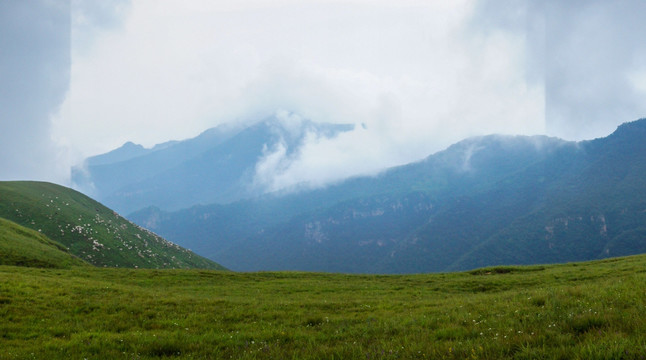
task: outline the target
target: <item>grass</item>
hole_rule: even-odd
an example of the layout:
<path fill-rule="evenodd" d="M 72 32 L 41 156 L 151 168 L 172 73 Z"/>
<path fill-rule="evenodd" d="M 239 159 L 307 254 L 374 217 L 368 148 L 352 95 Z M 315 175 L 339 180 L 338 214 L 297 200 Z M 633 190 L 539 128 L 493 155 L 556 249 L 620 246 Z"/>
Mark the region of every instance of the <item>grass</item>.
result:
<path fill-rule="evenodd" d="M 39 232 L 62 245 L 71 253 L 96 266 L 105 267 L 176 268 L 192 268 L 225 269 L 212 261 L 197 255 L 150 232 L 130 222 L 106 207 L 86 196 L 71 189 L 50 183 L 26 181 L 0 181 L 0 216 L 23 226 Z"/>
<path fill-rule="evenodd" d="M 24 227 L 5 219 L 0 218 L 0 265 L 9 265 L 39 267 L 56 268 L 68 268 L 72 266 L 90 266 L 88 264 L 69 253 L 66 248 L 43 235 L 33 230 Z"/>
<path fill-rule="evenodd" d="M 644 359 L 646 349 L 646 255 L 584 263 L 528 267 L 501 267 L 463 273 L 383 276 L 306 273 L 237 273 L 201 270 L 139 270 L 87 268 L 53 269 L 0 266 L 0 359 L 44 358 L 133 359 L 163 358 L 226 359 L 500 359 Z"/>

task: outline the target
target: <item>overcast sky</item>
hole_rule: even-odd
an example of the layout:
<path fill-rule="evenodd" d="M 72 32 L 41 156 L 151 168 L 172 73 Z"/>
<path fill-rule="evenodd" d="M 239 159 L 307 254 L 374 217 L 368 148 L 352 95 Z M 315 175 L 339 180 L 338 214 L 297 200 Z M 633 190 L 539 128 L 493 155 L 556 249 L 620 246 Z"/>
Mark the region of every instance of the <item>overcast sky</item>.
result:
<path fill-rule="evenodd" d="M 468 136 L 496 133 L 517 134 L 547 134 L 577 141 L 608 135 L 617 125 L 646 116 L 646 26 L 644 1 L 402 0 L 353 1 L 253 0 L 231 1 L 193 0 L 114 0 L 108 1 L 64 0 L 0 1 L 0 179 L 36 179 L 68 184 L 70 166 L 89 156 L 108 151 L 130 140 L 148 147 L 169 140 L 193 137 L 208 128 L 227 122 L 249 122 L 287 111 L 318 122 L 365 124 L 334 140 L 311 137 L 296 161 L 284 165 L 268 179 L 275 188 L 312 179 L 330 181 L 420 159 Z"/>

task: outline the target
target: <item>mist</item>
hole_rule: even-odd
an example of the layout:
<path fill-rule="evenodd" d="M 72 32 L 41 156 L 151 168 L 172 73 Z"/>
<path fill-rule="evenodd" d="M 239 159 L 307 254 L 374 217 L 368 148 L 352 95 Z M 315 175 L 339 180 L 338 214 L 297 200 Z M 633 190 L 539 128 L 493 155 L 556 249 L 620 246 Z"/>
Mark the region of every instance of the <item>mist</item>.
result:
<path fill-rule="evenodd" d="M 16 143 L 31 143 L 35 153 L 22 149 L 5 169 L 1 178 L 24 177 L 69 182 L 69 168 L 84 158 L 111 150 L 130 140 L 148 147 L 162 142 L 193 137 L 208 128 L 225 123 L 247 124 L 284 112 L 317 122 L 355 124 L 354 130 L 330 139 L 309 133 L 298 152 L 288 154 L 281 146 L 267 149 L 257 168 L 256 181 L 272 191 L 303 183 L 319 187 L 354 175 L 375 174 L 387 167 L 418 160 L 469 136 L 492 134 L 545 134 L 575 140 L 605 136 L 621 123 L 645 116 L 646 96 L 646 27 L 639 17 L 645 10 L 642 1 L 588 1 L 560 2 L 468 0 L 444 2 L 412 1 L 240 1 L 233 4 L 206 1 L 114 0 L 97 4 L 88 1 L 60 2 L 69 5 L 58 35 L 71 34 L 66 43 L 52 41 L 43 49 L 69 54 L 54 68 L 61 79 L 52 94 L 33 97 L 33 105 L 14 106 L 17 115 L 1 120 L 6 139 L 2 144 L 4 152 Z M 18 57 L 38 49 L 14 30 L 12 54 Z M 34 123 L 18 119 L 28 118 L 27 109 L 43 108 Z M 53 78 L 39 75 L 26 82 L 35 88 Z M 45 66 L 51 57 L 33 57 L 35 66 Z M 65 10 L 46 8 L 44 15 L 65 14 Z M 50 171 L 29 171 L 17 164 L 27 164 Z M 38 29 L 35 18 L 24 25 Z M 36 123 L 39 133 L 27 131 Z"/>
<path fill-rule="evenodd" d="M 73 84 L 67 100 L 73 112 L 60 122 L 58 138 L 72 142 L 94 132 L 103 135 L 85 145 L 84 153 L 97 153 L 131 140 L 149 146 L 167 140 L 162 134 L 178 139 L 193 136 L 206 128 L 226 122 L 251 122 L 285 110 L 312 121 L 356 124 L 354 131 L 329 139 L 310 134 L 295 158 L 281 158 L 281 148 L 270 149 L 257 174 L 274 190 L 306 181 L 317 186 L 358 174 L 372 174 L 387 167 L 419 159 L 465 137 L 486 133 L 544 133 L 544 95 L 542 83 L 527 84 L 523 68 L 527 51 L 522 35 L 493 28 L 486 32 L 474 31 L 475 1 L 423 4 L 418 2 L 341 4 L 336 2 L 286 3 L 274 6 L 242 6 L 231 9 L 207 3 L 193 9 L 172 2 L 133 2 L 121 30 L 108 33 L 90 49 L 76 55 L 72 71 Z"/>
<path fill-rule="evenodd" d="M 70 60 L 70 7 L 68 1 L 36 1 L 27 2 L 17 1 L 0 1 L 0 154 L 0 179 L 7 180 L 40 179 L 47 178 L 61 179 L 68 175 L 69 169 L 62 169 L 56 164 L 65 157 L 64 149 L 58 147 L 51 140 L 52 125 L 49 117 L 57 112 L 69 86 Z"/>

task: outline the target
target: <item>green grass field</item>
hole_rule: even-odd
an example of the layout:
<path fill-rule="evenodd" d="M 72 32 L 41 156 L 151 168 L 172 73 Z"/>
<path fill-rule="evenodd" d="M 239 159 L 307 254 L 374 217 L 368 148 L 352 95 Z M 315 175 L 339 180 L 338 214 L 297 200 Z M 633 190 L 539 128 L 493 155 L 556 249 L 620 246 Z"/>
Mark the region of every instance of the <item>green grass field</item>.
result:
<path fill-rule="evenodd" d="M 72 254 L 95 266 L 109 267 L 142 268 L 202 268 L 218 270 L 224 269 L 222 266 L 169 242 L 162 238 L 128 221 L 108 208 L 88 197 L 74 190 L 50 183 L 27 181 L 0 181 L 0 217 L 40 233 L 63 246 Z"/>
<path fill-rule="evenodd" d="M 646 357 L 646 255 L 585 263 L 527 267 L 498 267 L 463 273 L 393 276 L 302 273 L 238 273 L 196 270 L 109 269 L 82 267 L 58 269 L 0 266 L 0 359 L 143 359 L 147 358 L 240 359 L 497 359 L 642 359 Z"/>
<path fill-rule="evenodd" d="M 66 248 L 60 244 L 33 230 L 26 228 L 8 220 L 0 218 L 0 265 L 13 265 L 52 268 L 68 268 L 72 266 L 90 266 L 89 264 L 70 254 Z"/>

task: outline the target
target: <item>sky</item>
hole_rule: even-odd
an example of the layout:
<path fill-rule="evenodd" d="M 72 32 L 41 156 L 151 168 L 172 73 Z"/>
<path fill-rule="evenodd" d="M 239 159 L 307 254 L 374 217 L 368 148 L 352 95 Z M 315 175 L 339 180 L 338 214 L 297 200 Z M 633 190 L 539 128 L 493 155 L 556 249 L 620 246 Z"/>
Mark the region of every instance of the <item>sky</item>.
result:
<path fill-rule="evenodd" d="M 607 136 L 621 123 L 646 117 L 646 25 L 640 15 L 646 13 L 645 1 L 471 0 L 432 1 L 424 0 L 257 0 L 223 1 L 201 0 L 31 0 L 7 0 L 0 3 L 0 180 L 25 179 L 46 180 L 69 186 L 70 167 L 89 156 L 113 150 L 129 140 L 150 147 L 158 143 L 194 137 L 206 129 L 225 123 L 249 123 L 277 114 L 323 122 L 358 124 L 353 131 L 332 139 L 309 136 L 297 157 L 281 162 L 279 149 L 265 157 L 280 167 L 263 167 L 263 178 L 273 190 L 301 182 L 317 181 L 319 185 L 421 159 L 466 137 L 493 133 L 558 136 L 572 141 Z"/>

